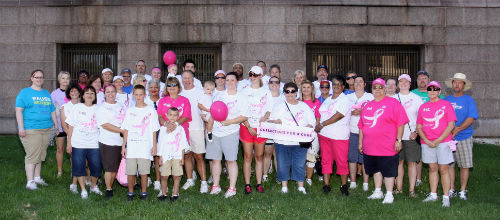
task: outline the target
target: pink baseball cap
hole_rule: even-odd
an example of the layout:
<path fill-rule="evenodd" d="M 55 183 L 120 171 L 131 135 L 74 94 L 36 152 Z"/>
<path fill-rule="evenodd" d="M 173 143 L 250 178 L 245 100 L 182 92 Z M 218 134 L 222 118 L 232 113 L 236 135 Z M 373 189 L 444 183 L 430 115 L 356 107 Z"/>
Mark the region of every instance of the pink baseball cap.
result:
<path fill-rule="evenodd" d="M 217 70 L 214 75 L 215 76 L 216 76 L 221 73 L 225 76 L 227 74 L 222 70 Z"/>
<path fill-rule="evenodd" d="M 432 81 L 427 85 L 426 89 L 427 88 L 431 86 L 434 86 L 440 88 L 441 88 L 440 83 L 439 83 L 436 81 Z"/>
<path fill-rule="evenodd" d="M 386 84 L 385 80 L 381 78 L 379 78 L 375 79 L 372 83 L 372 85 L 379 84 L 385 87 L 386 85 Z"/>
<path fill-rule="evenodd" d="M 407 74 L 403 74 L 398 77 L 398 81 L 402 80 L 400 79 L 405 79 L 409 81 L 410 83 L 411 81 L 411 77 Z"/>

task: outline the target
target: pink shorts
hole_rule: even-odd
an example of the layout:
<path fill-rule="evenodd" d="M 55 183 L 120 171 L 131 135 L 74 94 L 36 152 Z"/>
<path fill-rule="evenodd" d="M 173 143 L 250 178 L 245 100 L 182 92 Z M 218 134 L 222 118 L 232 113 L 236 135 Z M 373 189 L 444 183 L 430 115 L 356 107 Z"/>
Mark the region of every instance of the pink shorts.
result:
<path fill-rule="evenodd" d="M 348 164 L 348 160 L 349 140 L 334 140 L 318 134 L 318 139 L 321 151 L 321 160 L 322 170 L 323 174 L 329 174 L 333 173 L 333 163 L 336 162 L 337 168 L 337 174 L 342 175 L 348 175 L 349 173 Z"/>
<path fill-rule="evenodd" d="M 239 129 L 240 141 L 241 141 L 245 143 L 250 143 L 265 144 L 265 143 L 267 139 L 265 138 L 260 138 L 256 136 L 252 136 L 248 130 L 247 127 L 242 124 L 240 124 L 240 131 Z M 256 131 L 258 130 L 256 128 L 252 128 Z"/>

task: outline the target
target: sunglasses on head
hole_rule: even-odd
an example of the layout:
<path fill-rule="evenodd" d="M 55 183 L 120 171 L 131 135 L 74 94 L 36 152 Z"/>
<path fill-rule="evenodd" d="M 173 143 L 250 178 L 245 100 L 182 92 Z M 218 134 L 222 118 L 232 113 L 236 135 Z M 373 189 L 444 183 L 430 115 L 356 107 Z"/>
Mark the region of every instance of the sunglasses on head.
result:
<path fill-rule="evenodd" d="M 431 86 L 432 87 L 428 87 L 427 90 L 428 91 L 440 91 L 441 89 L 437 87 Z"/>
<path fill-rule="evenodd" d="M 269 81 L 269 84 L 280 84 L 280 81 Z"/>
<path fill-rule="evenodd" d="M 382 89 L 385 87 L 383 86 L 374 86 L 373 89 L 377 90 L 378 89 Z"/>
<path fill-rule="evenodd" d="M 294 89 L 290 89 L 292 90 L 286 90 L 284 91 L 286 95 L 287 94 L 296 93 L 296 90 Z"/>
<path fill-rule="evenodd" d="M 177 87 L 178 84 L 174 83 L 175 84 L 167 84 L 167 87 Z"/>
<path fill-rule="evenodd" d="M 260 74 L 256 74 L 251 72 L 249 73 L 249 77 L 256 77 L 260 76 Z"/>
<path fill-rule="evenodd" d="M 222 77 L 215 77 L 216 81 L 218 79 L 225 79 L 227 77 L 224 76 L 220 76 Z"/>

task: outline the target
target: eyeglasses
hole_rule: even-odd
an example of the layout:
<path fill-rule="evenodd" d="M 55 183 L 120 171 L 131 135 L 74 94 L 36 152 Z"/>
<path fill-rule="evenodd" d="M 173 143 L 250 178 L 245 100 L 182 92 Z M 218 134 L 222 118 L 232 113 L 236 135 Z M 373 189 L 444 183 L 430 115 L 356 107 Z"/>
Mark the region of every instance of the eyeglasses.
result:
<path fill-rule="evenodd" d="M 220 76 L 222 77 L 215 77 L 215 80 L 220 79 L 225 79 L 227 77 L 223 76 Z"/>
<path fill-rule="evenodd" d="M 44 79 L 44 77 L 32 77 L 35 79 Z"/>
<path fill-rule="evenodd" d="M 175 84 L 167 84 L 167 87 L 176 87 L 179 85 L 177 84 L 173 83 Z"/>
<path fill-rule="evenodd" d="M 347 77 L 346 80 L 354 79 L 358 76 L 349 76 L 351 77 Z"/>
<path fill-rule="evenodd" d="M 260 76 L 260 74 L 256 74 L 251 72 L 249 73 L 249 77 L 256 77 Z"/>
<path fill-rule="evenodd" d="M 280 81 L 269 81 L 269 84 L 280 84 Z"/>
<path fill-rule="evenodd" d="M 427 90 L 428 91 L 440 91 L 441 89 L 440 88 L 431 86 L 432 87 L 428 87 Z"/>
<path fill-rule="evenodd" d="M 293 89 L 291 90 L 287 90 L 283 91 L 286 93 L 284 94 L 288 94 L 292 93 L 292 94 L 297 92 L 295 91 L 297 90 Z"/>
<path fill-rule="evenodd" d="M 374 86 L 373 89 L 376 90 L 380 89 L 384 89 L 384 86 Z"/>
<path fill-rule="evenodd" d="M 321 89 L 328 89 L 331 87 L 328 85 L 324 86 L 320 86 Z"/>

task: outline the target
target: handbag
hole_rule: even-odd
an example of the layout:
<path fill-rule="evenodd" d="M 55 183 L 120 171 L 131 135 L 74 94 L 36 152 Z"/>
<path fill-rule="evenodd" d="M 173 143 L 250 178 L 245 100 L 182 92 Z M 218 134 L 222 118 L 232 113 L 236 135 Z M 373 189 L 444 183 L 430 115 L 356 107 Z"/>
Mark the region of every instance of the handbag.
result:
<path fill-rule="evenodd" d="M 312 141 L 308 142 L 299 142 L 300 147 L 305 148 L 310 148 L 312 145 Z M 288 105 L 285 100 L 285 104 L 291 115 L 293 119 L 297 125 L 298 127 L 299 125 L 296 120 L 289 107 L 288 106 Z"/>

